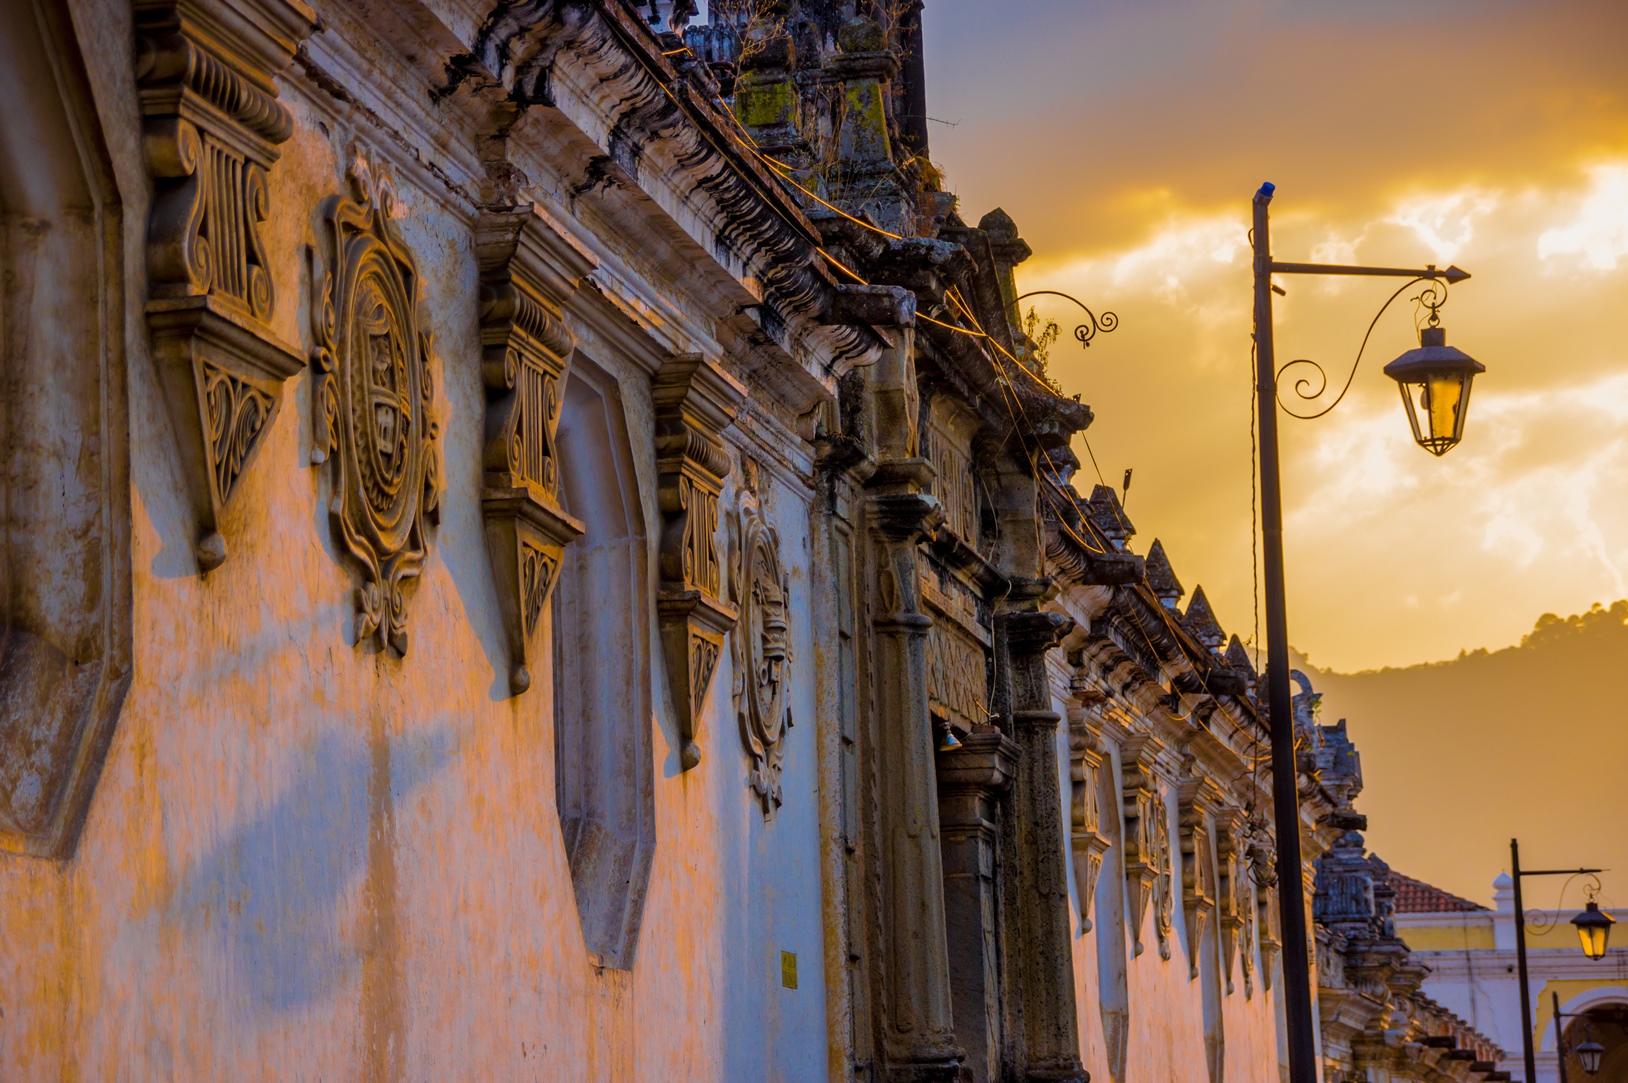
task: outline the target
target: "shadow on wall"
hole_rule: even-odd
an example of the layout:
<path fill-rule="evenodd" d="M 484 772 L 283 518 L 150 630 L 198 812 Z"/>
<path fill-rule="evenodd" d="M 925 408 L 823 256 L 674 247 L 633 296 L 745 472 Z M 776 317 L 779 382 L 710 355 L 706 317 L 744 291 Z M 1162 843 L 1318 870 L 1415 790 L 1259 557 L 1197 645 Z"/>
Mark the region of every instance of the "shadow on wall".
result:
<path fill-rule="evenodd" d="M 295 1009 L 322 999 L 362 970 L 365 983 L 370 960 L 393 957 L 396 889 L 394 807 L 440 771 L 454 755 L 453 734 L 448 726 L 393 742 L 378 721 L 369 732 L 329 730 L 307 745 L 292 786 L 258 817 L 244 824 L 185 870 L 166 914 L 159 916 L 197 938 L 192 956 L 226 974 L 254 1011 Z M 139 935 L 140 925 L 130 925 L 128 935 Z"/>

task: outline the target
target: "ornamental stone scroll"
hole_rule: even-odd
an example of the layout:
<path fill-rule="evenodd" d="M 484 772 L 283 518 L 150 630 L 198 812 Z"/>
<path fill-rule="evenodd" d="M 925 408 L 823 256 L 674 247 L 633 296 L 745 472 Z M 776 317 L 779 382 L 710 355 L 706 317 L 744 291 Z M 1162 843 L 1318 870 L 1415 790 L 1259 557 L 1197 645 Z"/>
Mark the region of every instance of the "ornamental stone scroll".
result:
<path fill-rule="evenodd" d="M 327 464 L 331 484 L 329 515 L 341 548 L 357 571 L 355 633 L 357 644 L 376 635 L 382 648 L 404 657 L 408 646 L 404 582 L 419 575 L 427 555 L 426 522 L 439 518 L 439 471 L 429 339 L 418 322 L 421 285 L 414 258 L 401 241 L 392 219 L 393 191 L 386 180 L 374 178 L 366 160 L 358 158 L 349 171 L 350 196 L 331 196 L 320 205 L 319 244 L 312 267 L 314 349 L 311 354 L 312 464 Z"/>
<path fill-rule="evenodd" d="M 782 804 L 781 778 L 786 734 L 793 722 L 788 697 L 792 650 L 790 638 L 790 582 L 781 562 L 779 536 L 762 513 L 757 494 L 757 466 L 749 458 L 744 462 L 736 545 L 731 562 L 732 593 L 740 607 L 740 619 L 733 636 L 734 696 L 742 739 L 750 761 L 749 784 L 761 802 L 766 817 Z"/>
<path fill-rule="evenodd" d="M 482 345 L 481 371 L 486 394 L 481 501 L 486 535 L 510 657 L 509 687 L 516 696 L 531 687 L 531 648 L 560 570 L 565 547 L 584 533 L 584 525 L 566 512 L 559 499 L 560 475 L 556 439 L 574 340 L 559 309 L 594 266 L 529 206 L 487 210 L 476 225 L 476 251 L 481 273 L 480 329 Z"/>
<path fill-rule="evenodd" d="M 725 636 L 737 625 L 738 609 L 721 597 L 722 567 L 716 544 L 722 487 L 731 465 L 721 438 L 745 399 L 745 388 L 717 364 L 694 353 L 670 357 L 654 375 L 652 390 L 656 416 L 656 454 L 658 505 L 664 519 L 659 558 L 660 585 L 657 604 L 667 675 L 678 722 L 681 767 L 688 771 L 701 761 L 697 732 L 705 697 L 722 654 Z"/>
<path fill-rule="evenodd" d="M 154 185 L 147 235 L 148 300 L 145 313 L 168 412 L 181 456 L 186 494 L 197 536 L 194 549 L 200 571 L 211 571 L 226 559 L 219 521 L 279 409 L 282 383 L 304 366 L 297 348 L 282 341 L 268 326 L 275 298 L 261 226 L 268 216 L 268 173 L 294 126 L 273 82 L 314 27 L 315 15 L 302 0 L 135 0 L 136 73 L 147 169 Z"/>

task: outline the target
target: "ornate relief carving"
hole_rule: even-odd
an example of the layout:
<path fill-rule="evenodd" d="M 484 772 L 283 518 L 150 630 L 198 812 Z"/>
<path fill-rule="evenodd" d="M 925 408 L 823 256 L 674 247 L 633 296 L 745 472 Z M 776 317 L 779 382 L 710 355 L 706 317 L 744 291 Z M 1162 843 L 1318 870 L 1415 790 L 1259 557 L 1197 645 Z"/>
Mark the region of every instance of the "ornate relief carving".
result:
<path fill-rule="evenodd" d="M 1210 814 L 1219 806 L 1224 795 L 1219 786 L 1209 778 L 1189 778 L 1179 790 L 1180 842 L 1183 859 L 1183 900 L 1191 979 L 1198 978 L 1203 940 L 1216 906 L 1219 893 L 1214 855 L 1209 832 Z"/>
<path fill-rule="evenodd" d="M 282 382 L 303 367 L 298 349 L 281 341 L 268 327 L 275 296 L 260 226 L 268 217 L 268 172 L 292 130 L 292 117 L 278 101 L 274 81 L 314 27 L 313 11 L 299 0 L 136 0 L 137 81 L 144 118 L 143 146 L 154 189 L 147 236 L 149 294 L 146 315 L 198 535 L 196 557 L 203 572 L 218 566 L 226 556 L 218 520 L 277 411 Z"/>
<path fill-rule="evenodd" d="M 1277 933 L 1275 891 L 1270 889 L 1276 886 L 1275 851 L 1263 826 L 1253 833 L 1247 852 L 1253 881 L 1259 889 L 1255 893 L 1255 913 L 1254 934 L 1259 946 L 1262 984 L 1266 991 L 1272 990 L 1275 961 L 1280 947 Z"/>
<path fill-rule="evenodd" d="M 766 816 L 783 802 L 780 781 L 786 732 L 793 723 L 787 697 L 792 652 L 789 633 L 789 579 L 780 563 L 778 535 L 762 514 L 755 493 L 756 467 L 747 459 L 738 528 L 738 542 L 732 560 L 732 592 L 740 607 L 740 621 L 732 640 L 734 648 L 734 696 L 743 740 L 751 763 L 749 783 L 760 799 Z"/>
<path fill-rule="evenodd" d="M 572 247 L 530 205 L 485 211 L 476 226 L 476 249 L 481 275 L 481 374 L 486 393 L 481 495 L 486 537 L 510 656 L 509 686 L 513 694 L 525 693 L 532 681 L 529 665 L 533 643 L 561 566 L 565 546 L 584 533 L 584 525 L 565 511 L 560 500 L 560 469 L 555 442 L 574 342 L 560 308 L 594 264 Z"/>
<path fill-rule="evenodd" d="M 1156 872 L 1154 910 L 1154 923 L 1161 959 L 1169 961 L 1172 955 L 1170 940 L 1173 924 L 1173 867 L 1168 810 L 1163 792 L 1156 789 L 1153 799 L 1150 831 L 1152 836 L 1153 859 Z"/>
<path fill-rule="evenodd" d="M 926 652 L 929 712 L 963 733 L 970 732 L 973 726 L 985 722 L 986 714 L 983 706 L 986 696 L 987 675 L 984 648 L 944 618 L 935 620 L 927 635 Z"/>
<path fill-rule="evenodd" d="M 387 182 L 373 177 L 365 161 L 359 159 L 350 171 L 351 197 L 331 196 L 320 206 L 320 251 L 313 263 L 313 335 L 316 345 L 311 355 L 312 463 L 330 462 L 330 518 L 342 547 L 361 576 L 356 599 L 355 635 L 358 643 L 376 634 L 382 647 L 404 656 L 408 646 L 404 581 L 419 575 L 426 555 L 425 520 L 438 517 L 439 469 L 427 335 L 418 326 L 420 283 L 415 262 L 398 237 L 389 212 L 394 196 Z"/>
<path fill-rule="evenodd" d="M 652 389 L 656 412 L 658 503 L 664 519 L 659 562 L 661 580 L 658 607 L 665 661 L 681 739 L 680 762 L 685 771 L 699 764 L 698 722 L 725 637 L 737 622 L 737 608 L 720 597 L 722 569 L 716 542 L 719 519 L 719 496 L 731 466 L 721 438 L 744 400 L 745 388 L 715 363 L 693 354 L 671 357 L 656 374 Z M 744 490 L 755 506 L 755 473 Z M 736 602 L 744 605 L 746 597 L 737 589 Z"/>
<path fill-rule="evenodd" d="M 1164 811 L 1154 765 L 1163 746 L 1155 737 L 1139 734 L 1126 739 L 1121 752 L 1121 775 L 1125 844 L 1124 867 L 1129 899 L 1128 919 L 1133 933 L 1134 954 L 1139 957 L 1145 950 L 1142 934 L 1150 903 L 1157 897 L 1168 896 L 1168 835 L 1163 833 L 1164 891 L 1160 892 L 1161 868 L 1160 840 Z M 1159 939 L 1163 946 L 1168 933 L 1168 915 Z"/>
<path fill-rule="evenodd" d="M 1105 751 L 1100 732 L 1090 724 L 1083 711 L 1077 708 L 1070 711 L 1069 733 L 1072 787 L 1070 844 L 1073 858 L 1073 870 L 1078 900 L 1081 932 L 1092 931 L 1091 909 L 1104 855 L 1112 844 L 1102 829 L 1101 772 Z"/>

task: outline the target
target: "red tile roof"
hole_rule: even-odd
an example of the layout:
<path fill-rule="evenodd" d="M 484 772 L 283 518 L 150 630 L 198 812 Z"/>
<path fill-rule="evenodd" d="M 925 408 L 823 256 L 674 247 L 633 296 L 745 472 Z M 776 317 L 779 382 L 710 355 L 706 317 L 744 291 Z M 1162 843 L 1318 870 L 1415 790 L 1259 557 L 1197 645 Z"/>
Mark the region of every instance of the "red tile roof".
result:
<path fill-rule="evenodd" d="M 1388 884 L 1396 893 L 1395 912 L 1399 914 L 1464 912 L 1485 911 L 1489 908 L 1391 870 L 1388 875 Z"/>

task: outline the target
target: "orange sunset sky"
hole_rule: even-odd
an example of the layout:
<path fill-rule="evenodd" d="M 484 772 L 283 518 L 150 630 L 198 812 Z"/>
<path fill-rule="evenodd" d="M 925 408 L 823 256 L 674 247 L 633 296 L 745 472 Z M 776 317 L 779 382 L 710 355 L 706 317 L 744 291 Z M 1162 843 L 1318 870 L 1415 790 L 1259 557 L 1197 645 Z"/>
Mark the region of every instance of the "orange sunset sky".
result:
<path fill-rule="evenodd" d="M 1051 354 L 1051 374 L 1096 410 L 1090 445 L 1109 483 L 1135 468 L 1128 504 L 1140 551 L 1161 537 L 1187 590 L 1203 584 L 1225 629 L 1252 636 L 1248 201 L 1262 180 L 1274 181 L 1273 252 L 1279 259 L 1400 265 L 1457 264 L 1473 273 L 1442 310 L 1449 341 L 1482 361 L 1463 444 L 1438 461 L 1412 443 L 1395 386 L 1379 368 L 1414 344 L 1414 306 L 1399 299 L 1379 325 L 1345 403 L 1320 422 L 1282 421 L 1291 642 L 1319 667 L 1347 672 L 1431 661 L 1518 642 L 1542 613 L 1572 614 L 1628 595 L 1628 71 L 1628 4 L 1618 0 L 1361 0 L 931 0 L 925 12 L 931 147 L 970 222 L 997 205 L 1011 214 L 1036 255 L 1019 269 L 1019 289 L 1062 289 L 1120 317 L 1120 328 L 1083 351 L 1068 334 L 1074 312 L 1046 297 L 1037 306 L 1065 327 Z M 1278 359 L 1316 358 L 1341 385 L 1370 318 L 1399 281 L 1287 278 L 1276 306 Z M 1447 885 L 1480 896 L 1507 853 L 1507 833 L 1477 842 L 1475 878 Z M 1536 730 L 1563 741 L 1574 719 L 1497 719 L 1487 739 Z M 1626 730 L 1614 679 L 1602 673 L 1602 724 Z M 1371 774 L 1395 751 L 1352 721 Z M 1423 850 L 1398 867 L 1428 879 Z M 1096 477 L 1081 446 L 1083 489 Z M 1628 798 L 1614 797 L 1619 825 Z"/>

